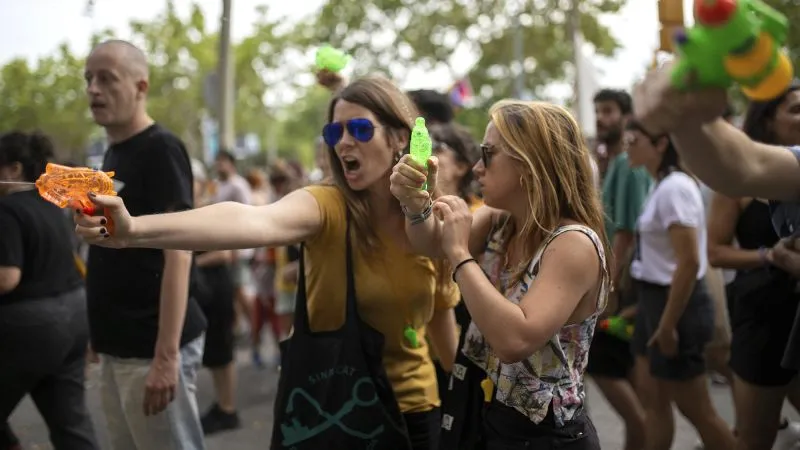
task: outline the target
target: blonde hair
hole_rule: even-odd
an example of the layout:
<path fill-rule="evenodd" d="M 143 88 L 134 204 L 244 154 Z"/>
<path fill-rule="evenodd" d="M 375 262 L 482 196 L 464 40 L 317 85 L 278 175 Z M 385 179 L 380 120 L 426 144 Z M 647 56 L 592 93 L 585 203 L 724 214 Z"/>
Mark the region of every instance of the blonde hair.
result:
<path fill-rule="evenodd" d="M 563 107 L 543 102 L 526 102 L 514 100 L 503 100 L 493 105 L 488 113 L 502 140 L 500 148 L 519 161 L 521 170 L 520 182 L 526 194 L 529 213 L 522 224 L 512 224 L 513 231 L 522 240 L 518 243 L 523 252 L 521 267 L 514 268 L 515 278 L 520 279 L 546 237 L 555 230 L 563 219 L 568 219 L 588 226 L 600 236 L 607 254 L 609 249 L 605 232 L 603 211 L 599 193 L 595 186 L 591 164 L 591 155 L 582 136 L 579 126 L 571 114 Z"/>
<path fill-rule="evenodd" d="M 341 100 L 362 106 L 373 113 L 379 123 L 375 125 L 382 127 L 387 140 L 400 135 L 409 136 L 417 113 L 415 106 L 403 92 L 387 78 L 380 76 L 369 76 L 355 80 L 335 95 L 329 106 L 327 121 L 332 122 L 335 105 Z M 367 252 L 379 249 L 380 243 L 375 228 L 370 221 L 370 215 L 367 191 L 353 191 L 346 181 L 341 163 L 333 147 L 327 146 L 333 182 L 344 195 L 347 207 L 351 213 L 354 231 L 359 238 L 357 241 L 361 251 Z M 400 214 L 400 204 L 392 197 L 392 202 L 396 204 L 397 210 Z M 399 157 L 405 149 L 397 149 Z"/>

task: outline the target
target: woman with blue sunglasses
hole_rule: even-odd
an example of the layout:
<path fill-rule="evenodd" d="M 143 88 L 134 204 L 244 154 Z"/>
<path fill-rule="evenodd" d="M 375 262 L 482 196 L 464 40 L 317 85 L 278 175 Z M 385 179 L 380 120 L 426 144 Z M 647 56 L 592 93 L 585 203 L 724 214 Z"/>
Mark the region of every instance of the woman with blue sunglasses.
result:
<path fill-rule="evenodd" d="M 118 248 L 135 247 L 204 250 L 286 246 L 303 242 L 307 301 L 311 329 L 315 331 L 336 330 L 342 325 L 345 315 L 346 270 L 343 264 L 348 223 L 353 232 L 353 264 L 358 313 L 361 319 L 384 336 L 383 365 L 407 429 L 413 450 L 432 450 L 437 448 L 441 419 L 435 373 L 425 339 L 429 337 L 446 369 L 450 370 L 457 346 L 457 334 L 453 309 L 460 297 L 448 276 L 440 276 L 432 259 L 414 254 L 404 230 L 406 219 L 400 205 L 389 190 L 389 177 L 393 166 L 406 151 L 416 110 L 405 94 L 385 78 L 369 77 L 354 81 L 334 96 L 322 134 L 327 145 L 334 185 L 313 186 L 298 190 L 267 206 L 256 207 L 234 203 L 221 203 L 185 212 L 131 218 L 119 197 L 96 196 L 93 201 L 105 208 L 115 227 L 113 235 L 106 233 L 107 218 L 76 215 L 77 231 L 92 244 Z"/>
<path fill-rule="evenodd" d="M 486 206 L 472 213 L 465 201 L 457 196 L 444 196 L 433 201 L 418 186 L 426 178 L 424 169 L 405 155 L 394 168 L 391 190 L 409 212 L 419 214 L 421 219 L 407 222 L 407 234 L 417 250 L 432 257 L 446 257 L 453 268 L 453 275 L 472 318 L 460 351 L 470 362 L 452 370 L 451 394 L 462 385 L 465 395 L 476 395 L 464 381 L 475 369 L 489 378 L 483 383 L 485 408 L 476 411 L 478 418 L 454 411 L 442 420 L 451 429 L 478 422 L 483 441 L 474 448 L 459 444 L 459 449 L 492 449 L 555 448 L 575 450 L 599 450 L 598 437 L 585 409 L 584 377 L 590 345 L 598 318 L 605 307 L 610 286 L 606 256 L 607 246 L 600 200 L 594 183 L 589 154 L 576 121 L 561 107 L 539 102 L 503 101 L 492 107 L 482 149 L 482 158 L 474 167 Z M 429 183 L 435 183 L 435 173 L 431 170 Z"/>

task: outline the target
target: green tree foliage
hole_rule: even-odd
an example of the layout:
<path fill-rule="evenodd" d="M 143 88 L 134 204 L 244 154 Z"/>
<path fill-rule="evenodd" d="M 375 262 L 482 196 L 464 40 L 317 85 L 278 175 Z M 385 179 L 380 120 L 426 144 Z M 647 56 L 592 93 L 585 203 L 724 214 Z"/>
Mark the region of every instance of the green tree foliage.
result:
<path fill-rule="evenodd" d="M 768 0 L 765 2 L 777 9 L 787 17 L 790 25 L 788 41 L 787 46 L 793 58 L 795 65 L 800 59 L 800 27 L 797 26 L 800 24 L 800 4 L 795 0 Z"/>
<path fill-rule="evenodd" d="M 12 60 L 0 69 L 0 121 L 0 130 L 25 130 L 41 129 L 51 135 L 60 153 L 70 157 L 76 150 L 82 150 L 94 128 L 85 99 L 83 72 L 83 61 L 75 56 L 66 46 L 61 46 L 55 54 L 41 59 L 32 65 L 23 59 Z"/>
<path fill-rule="evenodd" d="M 479 60 L 469 75 L 476 92 L 484 101 L 512 94 L 511 80 L 518 69 L 513 53 L 514 16 L 521 28 L 525 59 L 522 69 L 525 75 L 525 88 L 535 94 L 550 81 L 562 79 L 571 60 L 572 52 L 567 13 L 573 2 L 565 0 L 375 0 L 365 3 L 346 0 L 327 0 L 312 26 L 303 27 L 302 38 L 308 43 L 328 42 L 353 54 L 357 73 L 379 70 L 389 73 L 401 82 L 411 66 L 429 69 L 439 66 L 451 67 L 450 59 L 457 49 L 466 49 L 479 56 Z M 618 44 L 597 19 L 598 14 L 617 12 L 626 0 L 576 0 L 580 11 L 580 27 L 587 42 L 595 45 L 599 54 L 610 55 Z"/>
<path fill-rule="evenodd" d="M 192 153 L 199 155 L 201 150 L 200 124 L 205 108 L 204 87 L 207 76 L 217 70 L 218 40 L 216 34 L 209 31 L 208 21 L 198 6 L 194 4 L 187 18 L 177 14 L 173 2 L 168 0 L 164 11 L 151 21 L 131 21 L 129 39 L 147 53 L 150 63 L 150 92 L 148 108 L 154 118 L 185 139 Z M 65 44 L 54 54 L 43 58 L 32 65 L 21 59 L 10 62 L 0 69 L 0 117 L 0 130 L 20 129 L 27 130 L 38 128 L 49 134 L 55 141 L 63 157 L 82 160 L 89 142 L 103 133 L 92 123 L 85 94 L 84 67 L 85 56 L 76 56 Z M 266 20 L 266 11 L 261 7 L 253 34 L 235 46 L 236 128 L 239 133 L 255 132 L 263 136 L 264 126 L 271 117 L 262 100 L 267 87 L 261 73 L 274 68 L 274 57 L 268 48 L 280 45 L 272 31 L 275 25 Z M 91 46 L 115 36 L 108 29 L 92 37 Z"/>

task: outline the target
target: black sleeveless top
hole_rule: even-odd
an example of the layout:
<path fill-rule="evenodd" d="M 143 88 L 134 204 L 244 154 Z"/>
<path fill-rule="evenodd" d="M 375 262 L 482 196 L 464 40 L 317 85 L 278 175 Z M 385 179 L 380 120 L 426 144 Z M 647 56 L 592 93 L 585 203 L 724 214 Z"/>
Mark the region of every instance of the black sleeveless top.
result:
<path fill-rule="evenodd" d="M 759 267 L 754 269 L 738 270 L 734 283 L 736 298 L 751 296 L 759 297 L 761 306 L 766 301 L 775 302 L 796 301 L 798 296 L 794 293 L 795 283 L 787 273 L 775 267 Z M 737 222 L 735 230 L 735 236 L 741 249 L 754 250 L 764 247 L 769 249 L 776 244 L 780 239 L 770 219 L 771 206 L 754 198 L 742 212 Z M 769 296 L 764 290 L 769 289 Z M 761 298 L 766 295 L 770 299 Z"/>
<path fill-rule="evenodd" d="M 758 200 L 753 199 L 742 212 L 737 222 L 735 230 L 735 236 L 741 249 L 753 250 L 763 247 L 771 248 L 778 242 L 779 238 L 770 220 L 770 208 L 768 204 Z"/>

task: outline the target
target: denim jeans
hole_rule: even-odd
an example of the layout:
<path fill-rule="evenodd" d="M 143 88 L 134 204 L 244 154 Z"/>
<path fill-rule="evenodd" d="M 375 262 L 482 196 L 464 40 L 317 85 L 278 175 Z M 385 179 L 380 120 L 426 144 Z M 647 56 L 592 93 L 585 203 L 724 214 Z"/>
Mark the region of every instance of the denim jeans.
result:
<path fill-rule="evenodd" d="M 57 450 L 98 450 L 92 422 L 86 405 L 84 384 L 85 372 L 85 356 L 89 338 L 84 289 L 79 289 L 56 297 L 29 300 L 0 306 L 0 423 L 6 420 L 25 395 L 29 394 L 48 427 L 52 445 Z M 10 445 L 10 434 L 7 429 L 0 437 L 0 448 Z"/>
<path fill-rule="evenodd" d="M 146 378 L 150 368 L 151 361 L 142 359 L 125 359 L 101 354 L 101 392 L 103 408 L 107 422 L 110 442 L 112 450 L 203 450 L 205 447 L 196 398 L 196 376 L 202 360 L 204 336 L 184 345 L 180 352 L 180 362 L 179 379 L 174 399 L 164 411 L 154 416 L 148 417 L 144 415 L 143 407 Z"/>

